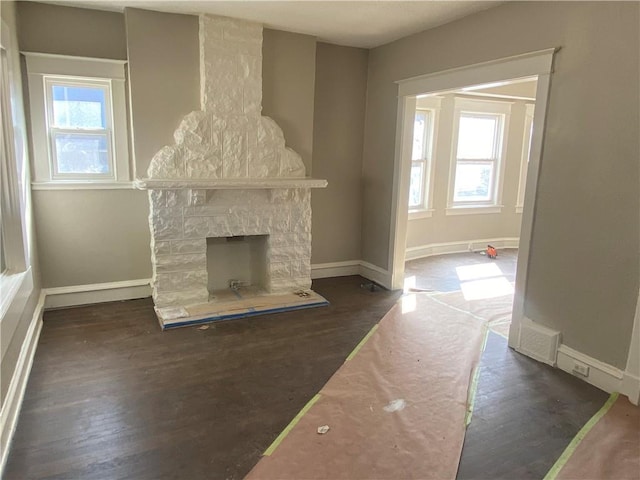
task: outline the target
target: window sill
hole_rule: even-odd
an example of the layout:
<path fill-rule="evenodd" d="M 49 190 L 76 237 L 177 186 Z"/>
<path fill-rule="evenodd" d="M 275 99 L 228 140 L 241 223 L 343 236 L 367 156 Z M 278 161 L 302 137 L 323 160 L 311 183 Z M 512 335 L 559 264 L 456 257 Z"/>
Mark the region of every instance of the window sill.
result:
<path fill-rule="evenodd" d="M 515 210 L 516 213 L 518 214 L 522 214 L 523 212 L 523 205 L 516 205 Z"/>
<path fill-rule="evenodd" d="M 32 190 L 110 190 L 131 189 L 135 189 L 133 182 L 114 182 L 96 181 L 92 182 L 86 181 L 80 181 L 76 182 L 68 181 L 47 181 L 45 182 L 32 182 L 31 186 Z"/>
<path fill-rule="evenodd" d="M 446 210 L 446 215 L 463 215 L 486 214 L 498 214 L 502 212 L 503 205 L 479 206 L 473 206 L 466 205 L 462 206 L 458 206 L 448 207 Z"/>
<path fill-rule="evenodd" d="M 413 220 L 427 218 L 431 218 L 434 211 L 433 209 L 424 209 L 416 210 L 418 209 L 414 210 L 410 210 L 409 213 L 409 217 L 408 215 L 409 220 Z"/>

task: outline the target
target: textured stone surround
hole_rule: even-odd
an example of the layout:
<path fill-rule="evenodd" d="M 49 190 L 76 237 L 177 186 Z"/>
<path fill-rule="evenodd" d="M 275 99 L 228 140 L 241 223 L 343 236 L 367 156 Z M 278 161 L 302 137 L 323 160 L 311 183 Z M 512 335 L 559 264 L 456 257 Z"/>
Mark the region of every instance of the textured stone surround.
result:
<path fill-rule="evenodd" d="M 310 288 L 311 222 L 310 189 L 250 190 L 186 190 L 149 190 L 151 210 L 150 221 L 152 233 L 153 293 L 156 307 L 160 307 L 206 303 L 209 299 L 206 254 L 208 237 L 224 237 L 242 235 L 267 235 L 267 273 L 268 283 L 264 286 L 269 293 L 281 293 Z"/>
<path fill-rule="evenodd" d="M 261 116 L 262 86 L 261 70 L 262 66 L 262 25 L 226 18 L 200 15 L 200 39 L 201 111 L 194 111 L 185 116 L 174 135 L 175 145 L 166 146 L 153 157 L 147 173 L 149 178 L 164 179 L 190 178 L 201 179 L 262 178 L 269 177 L 305 177 L 305 169 L 301 157 L 285 145 L 285 140 L 281 129 L 271 118 Z"/>
<path fill-rule="evenodd" d="M 209 302 L 208 275 L 216 272 L 207 270 L 207 238 L 255 235 L 267 235 L 266 258 L 266 293 L 275 294 L 310 288 L 311 230 L 310 187 L 326 187 L 326 182 L 306 178 L 304 165 L 299 155 L 287 147 L 281 130 L 271 118 L 261 116 L 262 84 L 262 25 L 207 15 L 201 15 L 200 20 L 201 110 L 187 114 L 174 134 L 175 144 L 163 147 L 153 158 L 148 169 L 148 178 L 138 180 L 137 187 L 149 190 L 154 302 L 157 308 L 201 304 Z"/>

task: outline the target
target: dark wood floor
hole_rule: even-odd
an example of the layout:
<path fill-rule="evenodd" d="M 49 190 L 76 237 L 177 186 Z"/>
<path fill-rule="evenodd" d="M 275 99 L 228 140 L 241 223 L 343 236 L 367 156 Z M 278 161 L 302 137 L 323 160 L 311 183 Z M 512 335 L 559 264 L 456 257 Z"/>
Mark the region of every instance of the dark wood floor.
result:
<path fill-rule="evenodd" d="M 497 265 L 503 276 L 510 282 L 515 282 L 516 267 L 518 250 L 514 249 L 499 250 L 497 259 L 490 259 L 479 253 L 473 252 L 433 256 L 407 262 L 405 266 L 405 277 L 415 276 L 416 282 L 416 287 L 444 292 L 460 290 L 461 284 L 456 272 L 456 267 L 489 263 Z"/>
<path fill-rule="evenodd" d="M 506 339 L 490 331 L 482 361 L 471 424 L 467 430 L 458 475 L 458 479 L 542 479 L 585 423 L 601 408 L 608 398 L 608 394 L 562 371 L 537 362 L 508 348 Z"/>
<path fill-rule="evenodd" d="M 6 470 L 4 479 L 241 479 L 285 426 L 331 376 L 362 337 L 387 312 L 399 293 L 363 290 L 360 276 L 314 281 L 314 289 L 331 301 L 330 307 L 218 323 L 203 331 L 193 327 L 160 333 L 149 299 L 46 312 L 44 325 Z M 465 444 L 460 471 L 460 478 L 541 478 L 583 424 L 604 402 L 607 395 L 587 384 L 510 351 L 501 337 L 493 336 L 485 352 L 475 411 Z"/>

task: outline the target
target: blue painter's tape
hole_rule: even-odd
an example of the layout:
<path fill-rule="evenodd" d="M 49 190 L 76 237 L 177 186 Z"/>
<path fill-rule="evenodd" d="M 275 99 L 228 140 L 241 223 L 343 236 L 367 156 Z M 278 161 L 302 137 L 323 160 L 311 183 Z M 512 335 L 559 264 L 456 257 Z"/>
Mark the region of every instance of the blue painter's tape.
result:
<path fill-rule="evenodd" d="M 181 327 L 197 325 L 201 324 L 249 317 L 268 314 L 280 313 L 330 305 L 329 301 L 323 301 L 315 303 L 270 309 L 266 310 L 261 310 L 249 309 L 248 311 L 240 313 L 215 316 L 181 322 L 177 322 L 169 324 L 163 325 L 163 330 L 166 330 Z"/>

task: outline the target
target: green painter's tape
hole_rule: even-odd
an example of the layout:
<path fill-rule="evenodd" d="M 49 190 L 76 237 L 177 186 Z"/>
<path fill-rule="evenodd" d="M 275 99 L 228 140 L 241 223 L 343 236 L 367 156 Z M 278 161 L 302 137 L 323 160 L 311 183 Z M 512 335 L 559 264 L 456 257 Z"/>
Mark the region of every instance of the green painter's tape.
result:
<path fill-rule="evenodd" d="M 263 454 L 265 456 L 269 456 L 273 454 L 273 453 L 279 445 L 300 420 L 315 403 L 319 400 L 321 396 L 320 394 L 316 394 L 301 410 L 287 426 L 279 435 Z"/>
<path fill-rule="evenodd" d="M 280 434 L 263 454 L 265 456 L 270 456 L 293 428 L 312 406 L 320 399 L 321 395 L 317 394 L 310 400 L 289 424 Z M 349 361 L 354 358 L 357 353 L 377 329 L 379 324 L 375 324 L 363 339 L 358 344 L 345 360 L 345 362 Z"/>
<path fill-rule="evenodd" d="M 467 410 L 465 416 L 465 428 L 467 428 L 471 422 L 474 406 L 477 389 L 480 375 L 481 368 L 480 363 L 475 367 L 474 371 L 469 389 L 468 397 L 467 402 Z M 488 339 L 489 333 L 489 327 L 486 322 L 483 326 L 483 341 L 481 349 L 481 353 L 485 351 Z M 479 362 L 482 360 L 479 358 Z"/>
<path fill-rule="evenodd" d="M 475 369 L 470 388 L 467 405 L 467 409 L 465 417 L 465 426 L 467 429 L 471 422 L 474 406 L 477 389 L 479 379 L 480 375 L 481 368 L 478 364 Z"/>
<path fill-rule="evenodd" d="M 483 326 L 483 334 L 484 336 L 482 345 L 481 350 L 482 354 L 485 350 L 488 339 L 490 330 L 490 328 L 487 322 Z"/>
<path fill-rule="evenodd" d="M 599 421 L 610 409 L 616 401 L 619 395 L 617 392 L 612 393 L 607 401 L 599 411 L 587 422 L 577 434 L 544 478 L 544 480 L 555 480 L 558 474 L 568 461 L 584 438 Z"/>
<path fill-rule="evenodd" d="M 377 329 L 379 324 L 375 324 L 367 334 L 359 343 L 349 355 L 346 359 L 345 362 L 352 360 L 356 355 L 358 352 L 362 347 L 368 340 Z"/>

